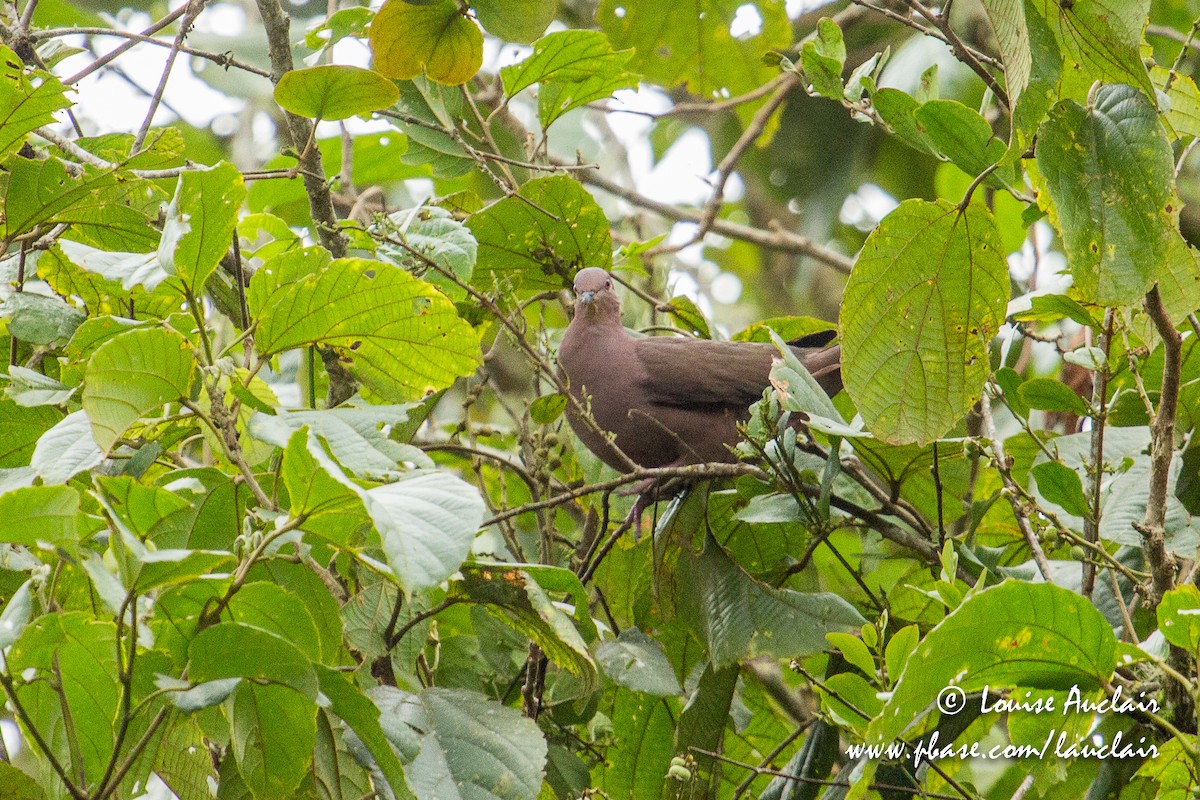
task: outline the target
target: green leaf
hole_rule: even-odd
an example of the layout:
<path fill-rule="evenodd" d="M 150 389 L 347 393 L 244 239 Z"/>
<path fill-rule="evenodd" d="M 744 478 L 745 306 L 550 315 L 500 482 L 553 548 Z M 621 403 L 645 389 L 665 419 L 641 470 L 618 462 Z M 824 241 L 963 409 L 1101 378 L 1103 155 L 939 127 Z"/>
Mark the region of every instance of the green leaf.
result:
<path fill-rule="evenodd" d="M 439 471 L 415 474 L 398 482 L 370 489 L 362 493 L 363 502 L 379 533 L 388 562 L 400 583 L 410 592 L 437 585 L 456 571 L 467 557 L 476 533 L 483 523 L 485 505 L 476 487 L 448 473 Z"/>
<path fill-rule="evenodd" d="M 423 74 L 433 81 L 450 85 L 462 84 L 474 76 L 482 64 L 483 36 L 475 22 L 465 15 L 454 0 L 444 0 L 420 7 L 400 0 L 388 0 L 376 15 L 371 25 L 369 39 L 375 66 L 381 74 L 396 80 L 407 80 Z"/>
<path fill-rule="evenodd" d="M 676 722 L 671 707 L 660 698 L 650 695 L 620 690 L 615 693 L 611 707 L 606 704 L 605 709 L 612 721 L 612 734 L 623 746 L 610 749 L 604 763 L 598 765 L 593 772 L 594 785 L 613 798 L 658 798 L 663 791 L 664 777 L 674 752 L 673 744 L 676 733 Z"/>
<path fill-rule="evenodd" d="M 712 537 L 708 537 L 703 552 L 694 557 L 681 556 L 679 584 L 687 588 L 692 606 L 690 617 L 707 642 L 710 661 L 718 668 L 761 653 L 786 658 L 813 654 L 826 648 L 826 632 L 860 626 L 865 621 L 853 606 L 833 593 L 802 593 L 786 589 L 777 589 L 751 579 Z"/>
<path fill-rule="evenodd" d="M 458 318 L 452 303 L 436 289 L 385 262 L 356 259 L 340 259 L 323 265 L 305 250 L 271 259 L 256 272 L 247 293 L 252 312 L 260 320 L 255 339 L 259 353 L 268 355 L 314 343 L 336 347 L 365 386 L 385 400 L 403 402 L 449 386 L 458 377 L 472 373 L 482 359 L 477 338 L 467 323 Z"/>
<path fill-rule="evenodd" d="M 397 239 L 400 244 L 384 241 L 379 244 L 377 253 L 405 270 L 437 287 L 453 300 L 464 300 L 467 292 L 461 285 L 469 282 L 477 261 L 478 246 L 474 237 L 464 224 L 455 219 L 449 211 L 436 206 L 424 206 L 393 213 L 388 216 L 381 226 L 390 239 Z"/>
<path fill-rule="evenodd" d="M 164 723 L 164 732 L 155 752 L 152 769 L 170 789 L 179 800 L 209 800 L 209 780 L 215 776 L 210 755 L 205 744 L 203 734 L 195 718 L 179 715 L 174 715 Z"/>
<path fill-rule="evenodd" d="M 1179 203 L 1174 191 L 1174 167 L 1171 147 L 1152 103 L 1130 85 L 1101 86 L 1088 109 L 1070 100 L 1057 104 L 1038 134 L 1037 161 L 1052 199 L 1075 286 L 1083 300 L 1116 307 L 1139 301 L 1162 272 Z"/>
<path fill-rule="evenodd" d="M 1046 322 L 1069 318 L 1083 326 L 1088 327 L 1096 326 L 1097 322 L 1085 307 L 1067 295 L 1057 294 L 1036 295 L 1030 299 L 1030 309 L 1012 314 L 1013 319 L 1019 321 Z"/>
<path fill-rule="evenodd" d="M 1032 68 L 1032 57 L 1028 29 L 1025 17 L 1024 0 L 982 0 L 982 4 L 994 31 L 1004 68 L 1005 86 L 1011 108 L 1015 106 L 1029 82 Z"/>
<path fill-rule="evenodd" d="M 249 433 L 256 438 L 279 447 L 286 447 L 291 436 L 302 428 L 307 427 L 327 444 L 330 452 L 340 465 L 361 477 L 376 477 L 397 472 L 407 464 L 430 469 L 434 463 L 418 448 L 390 439 L 388 433 L 407 421 L 409 413 L 418 407 L 414 404 L 396 405 L 345 405 L 330 409 L 283 411 L 272 414 L 258 413 L 251 417 L 248 427 Z"/>
<path fill-rule="evenodd" d="M 1181 321 L 1200 307 L 1200 251 L 1193 247 L 1176 231 L 1168 233 L 1168 247 L 1165 268 L 1158 276 L 1158 286 L 1163 305 L 1172 320 Z"/>
<path fill-rule="evenodd" d="M 293 434 L 287 442 L 283 458 L 282 477 L 290 502 L 289 511 L 294 518 L 304 517 L 303 530 L 323 538 L 336 546 L 347 547 L 361 544 L 362 532 L 370 520 L 360 496 L 362 490 L 352 483 L 308 430 L 304 429 Z"/>
<path fill-rule="evenodd" d="M 999 233 L 989 211 L 973 204 L 964 212 L 944 201 L 907 200 L 885 218 L 864 244 L 846 287 L 841 316 L 844 382 L 871 432 L 891 443 L 926 443 L 945 434 L 979 398 L 989 371 L 987 346 L 1003 321 L 1010 292 L 1008 270 Z"/>
<path fill-rule="evenodd" d="M 873 677 L 876 672 L 876 665 L 873 657 L 862 639 L 850 633 L 838 632 L 832 632 L 825 635 L 828 641 L 838 649 L 849 663 L 863 672 L 866 676 Z"/>
<path fill-rule="evenodd" d="M 711 339 L 712 335 L 708 321 L 697 305 L 690 299 L 684 296 L 679 296 L 671 299 L 667 305 L 669 314 L 681 329 L 702 339 Z"/>
<path fill-rule="evenodd" d="M 699 0 L 691 4 L 673 3 L 662 4 L 632 3 L 623 0 L 602 0 L 597 13 L 598 24 L 617 48 L 634 48 L 636 52 L 631 63 L 633 69 L 667 88 L 680 87 L 703 99 L 735 96 L 760 86 L 772 77 L 776 70 L 763 63 L 763 56 L 773 49 L 784 50 L 792 44 L 792 35 L 784 3 L 777 0 L 767 0 L 754 6 L 761 19 L 761 32 L 753 36 L 735 39 L 729 32 L 739 9 L 746 4 L 741 0 Z"/>
<path fill-rule="evenodd" d="M 914 110 L 914 120 L 933 146 L 969 175 L 977 175 L 998 161 L 1005 154 L 1006 148 L 1003 142 L 995 138 L 990 125 L 980 113 L 954 100 L 930 100 Z"/>
<path fill-rule="evenodd" d="M 51 125 L 55 122 L 54 112 L 68 107 L 72 104 L 65 96 L 65 87 L 55 76 L 43 70 L 27 70 L 21 59 L 8 47 L 0 46 L 0 161 L 20 149 L 30 132 L 42 126 Z"/>
<path fill-rule="evenodd" d="M 96 274 L 109 281 L 118 282 L 127 292 L 139 286 L 151 293 L 170 276 L 163 268 L 157 253 L 133 253 L 104 250 L 63 239 L 58 243 L 58 247 L 70 263 L 88 272 Z"/>
<path fill-rule="evenodd" d="M 883 88 L 871 92 L 872 105 L 880 116 L 900 139 L 913 148 L 931 155 L 938 155 L 938 151 L 930 139 L 916 123 L 915 114 L 922 104 L 907 93 L 893 88 Z"/>
<path fill-rule="evenodd" d="M 146 328 L 126 332 L 109 339 L 96 350 L 87 364 L 82 404 L 91 422 L 96 443 L 105 451 L 110 451 L 117 440 L 139 419 L 161 408 L 167 403 L 188 397 L 195 362 L 188 341 L 180 335 L 164 328 Z"/>
<path fill-rule="evenodd" d="M 617 684 L 633 691 L 663 697 L 677 696 L 683 692 L 673 668 L 665 654 L 661 644 L 636 628 L 626 628 L 616 640 L 604 642 L 596 649 L 596 661 L 607 676 Z"/>
<path fill-rule="evenodd" d="M 536 398 L 529 406 L 530 417 L 535 423 L 544 425 L 552 423 L 562 415 L 567 405 L 567 396 L 560 392 Z"/>
<path fill-rule="evenodd" d="M 479 259 L 473 283 L 490 291 L 495 283 L 527 291 L 556 290 L 570 286 L 575 272 L 584 267 L 610 268 L 612 262 L 610 225 L 601 208 L 577 180 L 563 175 L 533 179 L 522 186 L 520 197 L 505 198 L 472 215 L 467 223 L 479 245 Z"/>
<path fill-rule="evenodd" d="M 45 800 L 45 795 L 41 786 L 32 778 L 10 763 L 5 761 L 0 763 L 0 784 L 3 788 L 1 796 L 4 800 Z"/>
<path fill-rule="evenodd" d="M 800 52 L 800 63 L 805 75 L 817 93 L 830 99 L 841 101 L 845 91 L 841 77 L 846 55 L 846 50 L 841 29 L 833 19 L 825 17 L 818 20 L 817 39 L 804 42 Z"/>
<path fill-rule="evenodd" d="M 1190 585 L 1182 585 L 1165 593 L 1157 609 L 1157 618 L 1163 635 L 1170 643 L 1195 653 L 1200 647 L 1200 590 Z"/>
<path fill-rule="evenodd" d="M 521 62 L 500 69 L 500 75 L 506 96 L 512 97 L 534 84 L 555 81 L 581 84 L 595 73 L 619 74 L 624 72 L 624 65 L 632 54 L 629 50 L 614 52 L 606 36 L 601 31 L 567 30 L 549 34 L 533 43 L 533 52 Z"/>
<path fill-rule="evenodd" d="M 77 490 L 69 486 L 32 486 L 15 489 L 0 495 L 0 542 L 35 547 L 42 541 L 57 546 L 73 546 L 78 540 L 76 524 L 80 498 Z"/>
<path fill-rule="evenodd" d="M 481 25 L 491 34 L 506 41 L 524 44 L 531 42 L 541 34 L 554 19 L 558 4 L 553 0 L 473 0 L 472 6 Z"/>
<path fill-rule="evenodd" d="M 15 403 L 8 396 L 0 396 L 0 417 L 3 421 L 5 433 L 0 439 L 0 469 L 28 465 L 39 441 L 63 419 L 60 412 L 55 409 L 43 406 L 31 407 L 24 407 Z"/>
<path fill-rule="evenodd" d="M 318 682 L 310 661 L 296 646 L 279 636 L 266 630 L 237 622 L 224 622 L 202 629 L 192 640 L 188 649 L 189 660 L 188 677 L 193 683 L 203 683 L 216 680 L 237 677 L 280 684 L 314 700 L 317 696 Z"/>
<path fill-rule="evenodd" d="M 1033 0 L 1032 5 L 1046 22 L 1068 63 L 1069 71 L 1077 71 L 1080 84 L 1086 87 L 1096 81 L 1112 84 L 1131 84 L 1150 97 L 1154 97 L 1154 89 L 1141 56 L 1142 33 L 1149 15 L 1150 0 Z"/>
<path fill-rule="evenodd" d="M 3 651 L 17 641 L 31 618 L 33 609 L 32 578 L 21 584 L 20 588 L 9 598 L 0 615 L 0 651 Z"/>
<path fill-rule="evenodd" d="M 362 742 L 396 794 L 400 793 L 407 785 L 400 761 L 389 743 L 380 723 L 380 708 L 344 675 L 330 668 L 318 665 L 316 668 L 322 694 L 329 699 L 330 709 L 348 725 L 353 733 Z"/>
<path fill-rule="evenodd" d="M 143 485 L 128 476 L 98 477 L 94 479 L 102 491 L 102 501 L 106 509 L 128 528 L 130 533 L 140 541 L 153 541 L 157 546 L 172 547 L 186 542 L 189 528 L 195 517 L 191 504 L 181 496 L 167 489 Z"/>
<path fill-rule="evenodd" d="M 987 686 L 994 690 L 1007 688 L 1067 690 L 1076 685 L 1086 693 L 1107 684 L 1116 665 L 1116 641 L 1111 628 L 1089 599 L 1052 584 L 1018 582 L 1011 579 L 972 595 L 940 623 L 926 637 L 909 660 L 881 715 L 870 724 L 869 742 L 889 742 L 897 738 L 933 708 L 939 692 L 951 685 L 969 693 Z"/>
<path fill-rule="evenodd" d="M 230 741 L 240 775 L 257 800 L 269 800 L 289 796 L 300 784 L 308 770 L 316 743 L 316 705 L 312 700 L 286 687 L 242 682 L 229 702 Z"/>
<path fill-rule="evenodd" d="M 596 688 L 598 677 L 596 667 L 583 640 L 569 616 L 553 604 L 541 586 L 524 571 L 499 565 L 491 566 L 466 565 L 462 567 L 461 589 L 471 599 L 484 605 L 487 610 L 535 642 L 553 662 L 581 680 L 582 694 L 589 694 Z"/>
<path fill-rule="evenodd" d="M 65 405 L 75 392 L 78 387 L 70 387 L 57 380 L 29 368 L 13 365 L 8 370 L 9 385 L 4 392 L 21 406 L 28 407 L 42 405 Z"/>
<path fill-rule="evenodd" d="M 87 413 L 81 410 L 65 416 L 38 439 L 29 465 L 36 470 L 43 483 L 50 485 L 65 483 L 73 477 L 90 469 L 103 461 L 104 456 L 96 442 Z"/>
<path fill-rule="evenodd" d="M 399 90 L 391 80 L 376 72 L 358 67 L 342 65 L 321 65 L 302 69 L 289 71 L 281 77 L 274 91 L 275 100 L 285 110 L 303 117 L 331 121 L 336 121 L 390 107 L 399 100 Z"/>
<path fill-rule="evenodd" d="M 540 120 L 543 128 L 547 128 L 561 115 L 574 108 L 611 96 L 615 90 L 637 87 L 638 76 L 626 70 L 625 66 L 633 54 L 630 49 L 614 52 L 606 36 L 601 31 L 569 30 L 552 33 L 534 42 L 533 53 L 523 61 L 501 69 L 501 77 L 507 96 L 511 97 L 536 83 L 542 84 L 538 95 Z"/>
<path fill-rule="evenodd" d="M 920 634 L 918 625 L 908 625 L 892 635 L 886 646 L 884 659 L 887 675 L 890 681 L 895 681 L 901 674 L 905 666 L 920 642 Z"/>
<path fill-rule="evenodd" d="M 1071 412 L 1081 416 L 1088 416 L 1089 410 L 1087 403 L 1069 387 L 1054 378 L 1035 378 L 1021 384 L 1018 390 L 1021 401 L 1028 407 L 1045 411 Z"/>
<path fill-rule="evenodd" d="M 112 622 L 101 622 L 82 612 L 46 614 L 32 621 L 6 656 L 8 674 L 21 677 L 16 686 L 16 695 L 30 716 L 30 721 L 42 734 L 60 763 L 70 765 L 72 774 L 83 773 L 97 783 L 114 751 L 116 722 L 121 689 L 117 681 L 116 628 Z M 73 738 L 69 743 L 63 719 L 64 703 L 70 713 Z M 129 732 L 135 735 L 146 726 L 135 723 Z M 61 697 L 52 686 L 61 686 Z M 140 680 L 136 694 L 143 694 Z"/>
<path fill-rule="evenodd" d="M 1163 117 L 1172 139 L 1176 140 L 1188 136 L 1200 136 L 1200 90 L 1191 76 L 1172 71 L 1157 65 L 1151 67 L 1150 73 L 1157 90 L 1166 93 L 1170 103 L 1163 109 L 1164 113 Z"/>
<path fill-rule="evenodd" d="M 806 316 L 791 316 L 771 318 L 754 323 L 730 337 L 734 341 L 772 342 L 770 332 L 774 331 L 783 341 L 793 341 L 809 335 L 826 331 L 836 331 L 836 325 L 828 321 Z"/>
<path fill-rule="evenodd" d="M 200 297 L 205 282 L 231 245 L 239 210 L 247 192 L 240 173 L 232 164 L 224 163 L 212 167 L 185 171 L 180 175 L 175 194 L 167 210 L 157 257 L 162 268 L 168 275 L 180 278 L 190 294 L 195 297 Z"/>
<path fill-rule="evenodd" d="M 27 159 L 18 155 L 11 157 L 4 163 L 10 174 L 4 192 L 4 209 L 6 216 L 0 223 L 8 240 L 32 231 L 40 225 L 49 226 L 60 224 L 72 226 L 71 238 L 109 249 L 145 252 L 156 248 L 160 237 L 151 217 L 150 204 L 157 215 L 161 193 L 151 182 L 86 165 L 78 176 L 68 174 L 64 162 L 54 158 L 41 160 Z"/>
<path fill-rule="evenodd" d="M 0 307 L 1 316 L 9 318 L 8 331 L 15 339 L 41 346 L 63 343 L 71 337 L 76 329 L 86 318 L 85 314 L 58 297 L 19 291 L 8 296 Z"/>
<path fill-rule="evenodd" d="M 443 800 L 524 800 L 537 797 L 541 787 L 547 749 L 546 742 L 536 723 L 514 710 L 473 692 L 459 689 L 430 688 L 416 695 L 390 690 L 401 699 L 382 706 L 384 731 L 391 726 L 405 728 L 417 735 L 420 749 L 405 769 L 408 785 L 418 798 L 439 798 Z"/>
<path fill-rule="evenodd" d="M 1151 458 L 1147 455 L 1136 455 L 1127 469 L 1110 482 L 1102 510 L 1098 535 L 1101 539 L 1140 548 L 1144 546 L 1143 535 L 1133 526 L 1141 525 L 1144 520 L 1151 472 Z M 1200 546 L 1200 525 L 1189 513 L 1175 492 L 1182 459 L 1177 453 L 1173 458 L 1168 480 L 1164 527 L 1167 550 L 1184 557 Z"/>
<path fill-rule="evenodd" d="M 680 715 L 676 736 L 676 746 L 682 753 L 696 752 L 698 767 L 704 771 L 710 771 L 714 764 L 713 757 L 705 754 L 720 751 L 736 690 L 740 670 L 735 664 L 718 667 L 711 663 L 705 664 L 693 691 Z"/>
<path fill-rule="evenodd" d="M 1060 462 L 1054 461 L 1047 461 L 1033 466 L 1031 472 L 1037 483 L 1038 491 L 1046 500 L 1059 506 L 1074 516 L 1087 518 L 1091 513 L 1079 474 Z"/>
<path fill-rule="evenodd" d="M 303 600 L 283 587 L 267 581 L 254 581 L 244 584 L 231 600 L 228 607 L 229 615 L 234 621 L 273 633 L 291 643 L 313 662 L 318 662 L 322 658 L 320 638 L 316 625 Z"/>

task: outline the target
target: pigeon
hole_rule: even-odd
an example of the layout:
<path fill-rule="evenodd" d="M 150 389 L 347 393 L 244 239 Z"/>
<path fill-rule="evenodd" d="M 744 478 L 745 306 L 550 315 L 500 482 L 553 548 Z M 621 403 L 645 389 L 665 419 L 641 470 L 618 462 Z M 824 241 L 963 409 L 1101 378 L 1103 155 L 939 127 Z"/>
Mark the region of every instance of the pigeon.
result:
<path fill-rule="evenodd" d="M 575 403 L 568 404 L 567 419 L 581 442 L 603 462 L 623 474 L 632 471 L 628 461 L 644 469 L 738 460 L 733 448 L 739 440 L 738 424 L 749 419 L 749 408 L 769 385 L 769 372 L 779 351 L 769 343 L 711 341 L 680 336 L 635 337 L 621 325 L 619 301 L 609 272 L 596 267 L 581 269 L 575 277 L 576 310 L 561 342 L 558 358 L 560 372 Z M 831 397 L 841 390 L 840 345 L 821 347 L 835 335 L 830 331 L 788 343 L 825 392 Z M 580 412 L 590 412 L 595 426 L 583 419 Z M 622 459 L 613 444 L 629 459 Z"/>

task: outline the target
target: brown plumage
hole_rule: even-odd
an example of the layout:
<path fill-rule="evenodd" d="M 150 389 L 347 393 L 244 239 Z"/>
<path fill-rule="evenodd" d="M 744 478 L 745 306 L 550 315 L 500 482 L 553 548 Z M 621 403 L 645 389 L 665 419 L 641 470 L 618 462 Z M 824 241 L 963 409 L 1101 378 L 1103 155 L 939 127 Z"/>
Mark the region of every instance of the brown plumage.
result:
<path fill-rule="evenodd" d="M 723 342 L 676 337 L 634 338 L 620 323 L 620 304 L 607 271 L 588 267 L 577 273 L 575 314 L 563 338 L 558 361 L 572 396 L 590 411 L 599 427 L 615 435 L 616 446 L 641 467 L 736 461 L 731 448 L 738 440 L 737 423 L 748 418 L 750 405 L 759 399 L 769 383 L 770 366 L 778 351 L 767 343 Z M 822 347 L 796 347 L 792 349 L 831 397 L 841 389 L 840 346 Z M 568 420 L 580 440 L 607 465 L 624 472 L 624 464 L 606 439 L 590 427 L 569 407 Z"/>

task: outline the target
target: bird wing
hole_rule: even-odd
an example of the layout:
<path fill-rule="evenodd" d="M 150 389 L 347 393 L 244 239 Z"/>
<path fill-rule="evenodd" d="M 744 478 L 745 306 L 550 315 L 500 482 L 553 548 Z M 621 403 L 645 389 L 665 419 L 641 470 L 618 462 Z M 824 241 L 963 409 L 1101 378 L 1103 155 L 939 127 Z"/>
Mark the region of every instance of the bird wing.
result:
<path fill-rule="evenodd" d="M 770 367 L 775 350 L 771 344 L 742 342 L 721 342 L 680 337 L 652 337 L 636 340 L 635 351 L 643 369 L 641 385 L 652 404 L 681 407 L 729 407 L 743 410 L 761 397 L 764 388 L 768 387 Z"/>

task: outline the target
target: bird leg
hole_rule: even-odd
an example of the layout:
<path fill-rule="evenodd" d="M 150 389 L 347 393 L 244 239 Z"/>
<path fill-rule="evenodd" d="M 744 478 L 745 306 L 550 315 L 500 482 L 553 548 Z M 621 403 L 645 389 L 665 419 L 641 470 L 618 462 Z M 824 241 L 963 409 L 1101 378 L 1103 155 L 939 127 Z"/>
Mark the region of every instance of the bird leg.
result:
<path fill-rule="evenodd" d="M 645 511 L 657 502 L 661 497 L 678 488 L 686 489 L 690 485 L 689 481 L 679 477 L 659 478 L 650 477 L 641 480 L 617 492 L 618 495 L 626 496 L 637 495 L 635 502 L 624 522 L 633 526 L 635 541 L 640 540 L 641 532 L 641 518 Z M 680 463 L 672 464 L 667 466 L 678 466 L 682 464 L 682 459 Z"/>

